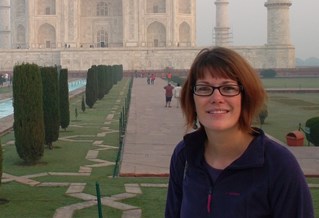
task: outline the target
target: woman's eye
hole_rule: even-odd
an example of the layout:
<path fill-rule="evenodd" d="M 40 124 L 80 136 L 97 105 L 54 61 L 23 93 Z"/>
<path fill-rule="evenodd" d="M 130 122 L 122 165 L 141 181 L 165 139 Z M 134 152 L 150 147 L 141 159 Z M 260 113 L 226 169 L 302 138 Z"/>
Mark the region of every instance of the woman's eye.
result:
<path fill-rule="evenodd" d="M 209 91 L 210 89 L 210 87 L 202 86 L 203 87 L 198 87 L 198 89 L 196 90 L 201 91 Z"/>
<path fill-rule="evenodd" d="M 237 87 L 233 86 L 224 86 L 222 87 L 223 91 L 229 92 L 238 90 L 237 89 Z"/>

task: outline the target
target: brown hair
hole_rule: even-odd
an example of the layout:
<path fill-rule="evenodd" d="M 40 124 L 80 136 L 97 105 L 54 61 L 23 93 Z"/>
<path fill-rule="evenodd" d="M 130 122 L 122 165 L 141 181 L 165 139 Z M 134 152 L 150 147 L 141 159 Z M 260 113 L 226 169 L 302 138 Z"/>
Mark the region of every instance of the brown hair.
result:
<path fill-rule="evenodd" d="M 266 94 L 261 81 L 255 70 L 253 68 L 243 57 L 233 50 L 222 47 L 215 47 L 213 48 L 206 48 L 200 51 L 196 57 L 192 65 L 181 92 L 181 107 L 185 116 L 187 127 L 192 127 L 196 118 L 196 112 L 193 94 L 193 88 L 197 80 L 204 78 L 205 70 L 208 70 L 214 78 L 228 78 L 236 81 L 243 86 L 241 108 L 241 114 L 239 120 L 239 125 L 240 129 L 251 132 L 251 125 L 253 120 L 263 106 L 266 100 Z"/>

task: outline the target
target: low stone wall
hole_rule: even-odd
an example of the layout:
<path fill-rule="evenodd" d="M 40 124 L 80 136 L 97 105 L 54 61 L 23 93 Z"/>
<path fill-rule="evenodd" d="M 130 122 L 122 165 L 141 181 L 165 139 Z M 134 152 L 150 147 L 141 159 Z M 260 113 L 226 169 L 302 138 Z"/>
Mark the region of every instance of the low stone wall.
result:
<path fill-rule="evenodd" d="M 49 66 L 60 65 L 70 71 L 85 71 L 93 65 L 115 65 L 122 64 L 124 70 L 161 70 L 171 66 L 177 69 L 189 69 L 195 57 L 204 47 L 152 47 L 142 48 L 138 47 L 134 48 L 122 47 L 120 48 L 76 48 L 62 49 L 58 48 L 50 49 L 0 49 L 0 61 L 1 71 L 11 71 L 16 64 L 27 63 L 34 63 L 40 66 Z M 242 55 L 256 68 L 283 68 L 295 66 L 295 52 L 294 47 L 290 46 L 235 46 L 230 47 Z"/>

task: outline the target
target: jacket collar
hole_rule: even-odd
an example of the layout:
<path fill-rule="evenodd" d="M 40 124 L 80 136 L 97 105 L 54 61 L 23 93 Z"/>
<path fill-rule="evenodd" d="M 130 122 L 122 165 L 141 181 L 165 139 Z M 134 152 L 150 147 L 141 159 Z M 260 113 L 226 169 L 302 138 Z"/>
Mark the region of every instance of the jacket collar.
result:
<path fill-rule="evenodd" d="M 241 157 L 234 161 L 231 165 L 226 168 L 229 169 L 241 169 L 257 167 L 261 167 L 264 162 L 265 138 L 265 134 L 262 130 L 258 128 L 254 128 L 254 138 L 246 150 Z M 184 139 L 186 150 L 187 159 L 189 164 L 193 164 L 199 166 L 203 164 L 204 158 L 204 145 L 207 138 L 205 131 L 202 127 L 198 130 L 184 136 Z"/>

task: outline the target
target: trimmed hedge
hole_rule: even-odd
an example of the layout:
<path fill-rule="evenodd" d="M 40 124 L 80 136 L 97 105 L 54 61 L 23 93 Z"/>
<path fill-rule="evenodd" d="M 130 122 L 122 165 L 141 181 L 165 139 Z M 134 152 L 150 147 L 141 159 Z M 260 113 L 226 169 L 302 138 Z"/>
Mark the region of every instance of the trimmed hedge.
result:
<path fill-rule="evenodd" d="M 308 119 L 306 122 L 306 130 L 305 128 L 306 136 L 307 140 L 316 146 L 319 146 L 319 117 L 315 117 Z"/>
<path fill-rule="evenodd" d="M 89 108 L 93 107 L 97 100 L 101 100 L 111 89 L 115 84 L 123 78 L 123 66 L 121 65 L 101 65 L 97 66 L 93 65 L 90 69 L 89 68 L 87 74 L 86 93 L 85 91 L 86 96 L 85 101 Z"/>
<path fill-rule="evenodd" d="M 0 140 L 0 185 L 1 185 L 2 171 L 3 156 L 2 146 L 1 143 L 1 138 Z"/>
<path fill-rule="evenodd" d="M 264 78 L 272 78 L 276 77 L 277 73 L 275 70 L 271 69 L 263 69 L 265 70 L 261 70 L 260 75 Z"/>
<path fill-rule="evenodd" d="M 66 69 L 62 69 L 60 70 L 59 81 L 59 100 L 60 120 L 60 124 L 61 128 L 65 130 L 69 125 L 70 123 L 70 116 L 69 101 L 69 97 L 68 78 L 68 70 Z"/>
<path fill-rule="evenodd" d="M 43 104 L 43 93 L 41 75 L 38 65 L 34 64 L 24 64 L 20 65 L 15 65 L 13 72 L 13 79 L 12 83 L 13 87 L 13 97 L 14 119 L 13 127 L 14 131 L 16 149 L 19 157 L 28 163 L 35 163 L 43 156 L 44 150 L 44 142 L 45 138 L 44 127 Z"/>
<path fill-rule="evenodd" d="M 41 72 L 43 88 L 43 109 L 44 113 L 45 135 L 45 143 L 51 150 L 53 147 L 53 142 L 57 141 L 59 137 L 60 120 L 59 105 L 59 97 L 58 80 L 57 67 L 41 67 Z"/>

